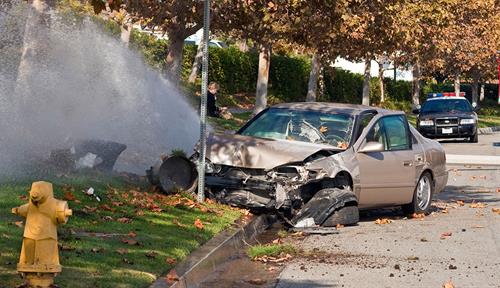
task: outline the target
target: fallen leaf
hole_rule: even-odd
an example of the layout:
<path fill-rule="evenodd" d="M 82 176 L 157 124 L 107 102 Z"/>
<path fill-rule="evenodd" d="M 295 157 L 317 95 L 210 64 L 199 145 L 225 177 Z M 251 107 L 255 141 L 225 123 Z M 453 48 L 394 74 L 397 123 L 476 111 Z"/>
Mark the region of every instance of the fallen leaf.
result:
<path fill-rule="evenodd" d="M 167 258 L 166 261 L 168 264 L 172 265 L 176 264 L 177 260 L 176 262 L 176 259 L 172 258 Z"/>
<path fill-rule="evenodd" d="M 470 176 L 470 180 L 474 181 L 477 177 L 475 176 Z"/>
<path fill-rule="evenodd" d="M 483 175 L 479 176 L 480 179 L 486 180 L 487 178 L 487 176 Z"/>
<path fill-rule="evenodd" d="M 448 214 L 448 208 L 445 208 L 441 210 L 441 213 L 446 214 Z"/>
<path fill-rule="evenodd" d="M 336 227 L 336 229 L 340 229 L 346 227 L 342 224 L 337 224 Z"/>
<path fill-rule="evenodd" d="M 132 265 L 134 264 L 132 261 L 126 258 L 123 258 L 122 261 L 127 264 Z"/>
<path fill-rule="evenodd" d="M 451 279 L 449 280 L 442 285 L 442 288 L 455 288 L 454 284 L 452 283 Z"/>
<path fill-rule="evenodd" d="M 145 257 L 152 258 L 157 258 L 155 257 L 159 254 L 158 253 L 154 251 L 150 251 L 145 254 L 147 256 Z"/>
<path fill-rule="evenodd" d="M 137 236 L 136 232 L 132 231 L 131 231 L 126 235 L 129 237 L 133 238 Z"/>
<path fill-rule="evenodd" d="M 110 205 L 104 204 L 103 204 L 99 206 L 100 208 L 101 209 L 107 211 L 113 212 L 116 210 L 110 207 L 108 206 Z"/>
<path fill-rule="evenodd" d="M 75 247 L 68 245 L 59 243 L 58 246 L 60 250 L 65 251 L 71 251 L 76 249 Z"/>
<path fill-rule="evenodd" d="M 497 193 L 500 193 L 500 187 L 497 187 L 496 190 Z"/>
<path fill-rule="evenodd" d="M 19 196 L 19 199 L 25 201 L 26 201 L 28 200 L 28 196 L 24 195 Z"/>
<path fill-rule="evenodd" d="M 409 256 L 408 255 L 407 260 L 414 261 L 420 260 L 419 259 L 419 257 L 417 256 Z"/>
<path fill-rule="evenodd" d="M 389 224 L 393 222 L 393 221 L 387 218 L 383 218 L 381 219 L 377 219 L 375 222 L 375 224 L 381 225 L 384 224 Z"/>
<path fill-rule="evenodd" d="M 179 278 L 175 270 L 173 269 L 171 270 L 170 270 L 166 276 L 167 281 L 170 283 L 174 282 L 179 281 Z"/>
<path fill-rule="evenodd" d="M 474 202 L 470 204 L 470 208 L 484 208 L 488 205 L 485 203 L 478 202 Z"/>
<path fill-rule="evenodd" d="M 120 217 L 122 218 L 118 218 L 117 221 L 121 223 L 131 223 L 132 221 L 132 219 L 125 217 Z"/>
<path fill-rule="evenodd" d="M 105 250 L 102 248 L 91 248 L 90 251 L 94 253 L 99 253 Z"/>
<path fill-rule="evenodd" d="M 116 251 L 118 254 L 123 255 L 128 253 L 128 249 L 122 248 L 118 249 Z"/>
<path fill-rule="evenodd" d="M 475 225 L 470 228 L 485 228 L 485 226 L 479 225 Z"/>
<path fill-rule="evenodd" d="M 120 241 L 122 242 L 129 245 L 139 245 L 139 242 L 137 240 L 128 238 L 124 238 Z"/>
<path fill-rule="evenodd" d="M 70 201 L 74 201 L 76 198 L 72 192 L 68 191 L 64 192 L 64 197 L 63 195 L 64 200 Z"/>
<path fill-rule="evenodd" d="M 194 221 L 194 225 L 197 229 L 202 230 L 204 228 L 203 225 L 202 221 L 198 218 Z"/>
<path fill-rule="evenodd" d="M 492 212 L 497 214 L 500 215 L 500 208 L 492 208 Z"/>
<path fill-rule="evenodd" d="M 115 219 L 111 216 L 107 215 L 108 216 L 104 216 L 102 219 L 105 221 L 112 221 Z"/>
<path fill-rule="evenodd" d="M 85 205 L 83 209 L 82 210 L 87 213 L 91 213 L 96 211 L 97 209 L 97 207 L 92 207 Z"/>
<path fill-rule="evenodd" d="M 274 244 L 278 244 L 282 242 L 283 241 L 279 238 L 277 238 L 273 240 L 272 243 Z"/>
<path fill-rule="evenodd" d="M 144 216 L 145 214 L 145 212 L 141 210 L 137 210 L 135 213 L 135 215 L 140 216 Z"/>
<path fill-rule="evenodd" d="M 464 206 L 465 205 L 464 201 L 460 200 L 457 200 L 456 203 L 460 206 Z"/>
<path fill-rule="evenodd" d="M 442 232 L 440 239 L 446 239 L 448 237 L 452 236 L 452 232 L 444 232 L 443 234 Z"/>
<path fill-rule="evenodd" d="M 13 222 L 13 224 L 20 228 L 23 228 L 24 226 L 24 222 L 22 221 L 17 221 Z"/>
<path fill-rule="evenodd" d="M 423 213 L 413 213 L 412 216 L 413 219 L 421 219 L 425 218 L 425 214 Z"/>

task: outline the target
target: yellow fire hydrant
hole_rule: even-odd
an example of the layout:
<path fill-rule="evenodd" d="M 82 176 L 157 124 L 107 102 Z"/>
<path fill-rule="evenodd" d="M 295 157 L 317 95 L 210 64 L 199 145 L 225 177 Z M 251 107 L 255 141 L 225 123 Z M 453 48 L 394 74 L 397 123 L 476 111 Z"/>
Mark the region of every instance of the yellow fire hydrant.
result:
<path fill-rule="evenodd" d="M 40 181 L 32 183 L 30 192 L 29 203 L 23 205 L 12 209 L 12 213 L 22 216 L 26 218 L 22 247 L 19 262 L 17 266 L 17 271 L 22 275 L 26 282 L 24 287 L 39 287 L 43 288 L 53 286 L 55 274 L 62 272 L 62 268 L 59 261 L 57 234 L 57 225 L 66 223 L 68 219 L 72 214 L 72 210 L 68 208 L 68 203 L 54 198 L 52 184 L 48 182 Z"/>

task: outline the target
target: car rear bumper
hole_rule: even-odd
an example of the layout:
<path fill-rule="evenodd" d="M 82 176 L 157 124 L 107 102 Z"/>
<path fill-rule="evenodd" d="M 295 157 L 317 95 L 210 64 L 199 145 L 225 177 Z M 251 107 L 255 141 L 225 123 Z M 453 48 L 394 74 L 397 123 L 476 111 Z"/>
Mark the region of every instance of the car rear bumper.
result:
<path fill-rule="evenodd" d="M 434 175 L 434 183 L 435 181 L 434 193 L 437 194 L 444 190 L 445 187 L 448 181 L 448 171 L 443 171 L 445 172 L 439 175 Z"/>
<path fill-rule="evenodd" d="M 477 129 L 475 125 L 460 125 L 458 126 L 441 127 L 433 126 L 424 126 L 418 127 L 418 131 L 424 136 L 428 138 L 461 138 L 472 137 L 477 133 Z"/>

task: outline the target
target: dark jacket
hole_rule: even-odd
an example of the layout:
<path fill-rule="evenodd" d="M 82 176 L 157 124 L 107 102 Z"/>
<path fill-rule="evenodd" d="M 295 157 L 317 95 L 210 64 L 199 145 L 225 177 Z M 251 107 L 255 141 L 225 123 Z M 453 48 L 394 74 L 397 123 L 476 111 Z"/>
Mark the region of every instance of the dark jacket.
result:
<path fill-rule="evenodd" d="M 207 91 L 207 112 L 208 116 L 214 117 L 218 117 L 219 115 L 219 109 L 216 104 L 216 95 L 211 93 L 212 92 Z"/>

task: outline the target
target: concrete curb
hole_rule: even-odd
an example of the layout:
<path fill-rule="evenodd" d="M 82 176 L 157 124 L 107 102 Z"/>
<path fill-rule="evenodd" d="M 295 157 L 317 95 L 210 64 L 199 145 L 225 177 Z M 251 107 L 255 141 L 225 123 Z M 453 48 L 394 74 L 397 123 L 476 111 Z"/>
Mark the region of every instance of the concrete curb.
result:
<path fill-rule="evenodd" d="M 251 241 L 275 222 L 277 221 L 276 216 L 268 215 L 259 215 L 254 218 L 248 223 L 239 227 L 232 227 L 225 230 L 194 251 L 183 261 L 177 265 L 174 269 L 179 277 L 179 281 L 170 286 L 165 277 L 158 278 L 149 288 L 160 288 L 173 287 L 177 288 L 192 287 L 196 287 L 202 280 L 207 279 L 210 274 L 221 264 L 227 261 L 227 259 L 235 255 L 244 244 Z"/>
<path fill-rule="evenodd" d="M 459 165 L 457 164 L 465 165 L 483 165 L 496 166 L 500 165 L 500 156 L 488 155 L 464 155 L 450 154 L 446 154 L 446 165 Z"/>
<path fill-rule="evenodd" d="M 478 133 L 481 134 L 490 134 L 498 132 L 500 132 L 500 126 L 496 126 L 494 127 L 478 128 Z"/>

